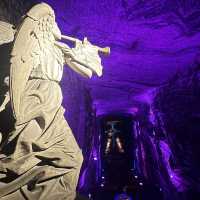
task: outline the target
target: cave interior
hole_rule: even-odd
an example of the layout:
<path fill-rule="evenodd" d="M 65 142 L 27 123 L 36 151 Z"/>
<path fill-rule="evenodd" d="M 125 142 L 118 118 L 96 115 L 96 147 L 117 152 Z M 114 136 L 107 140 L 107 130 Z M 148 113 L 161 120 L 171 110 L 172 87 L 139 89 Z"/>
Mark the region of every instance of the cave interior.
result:
<path fill-rule="evenodd" d="M 95 76 L 90 79 L 86 79 L 77 74 L 66 66 L 61 84 L 63 92 L 63 105 L 66 109 L 65 115 L 83 152 L 84 159 L 79 182 L 78 191 L 80 198 L 85 199 L 105 200 L 118 199 L 117 194 L 125 192 L 129 194 L 130 199 L 187 200 L 199 199 L 200 187 L 200 150 L 199 146 L 200 140 L 200 93 L 200 59 L 199 55 L 200 41 L 200 2 L 196 0 L 89 0 L 82 1 L 73 0 L 43 0 L 52 6 L 56 14 L 56 20 L 62 32 L 66 35 L 82 39 L 86 36 L 91 42 L 100 46 L 109 46 L 111 50 L 111 55 L 102 58 L 103 68 L 103 76 L 99 78 Z M 11 0 L 0 0 L 0 20 L 10 22 L 16 26 L 20 23 L 20 19 L 31 6 L 41 1 Z M 0 46 L 0 74 L 1 102 L 4 96 L 6 88 L 3 84 L 4 77 L 9 75 L 9 54 L 12 44 L 8 44 Z M 0 131 L 8 133 L 12 127 L 13 120 L 9 111 L 0 113 L 1 126 Z M 112 137 L 107 133 L 112 129 Z"/>

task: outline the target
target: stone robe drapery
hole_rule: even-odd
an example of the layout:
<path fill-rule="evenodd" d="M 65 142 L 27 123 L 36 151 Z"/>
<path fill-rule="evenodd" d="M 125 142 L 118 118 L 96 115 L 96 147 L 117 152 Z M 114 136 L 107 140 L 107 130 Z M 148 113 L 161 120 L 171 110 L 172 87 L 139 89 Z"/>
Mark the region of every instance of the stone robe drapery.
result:
<path fill-rule="evenodd" d="M 0 163 L 0 199 L 5 200 L 21 200 L 25 199 L 34 200 L 53 200 L 57 199 L 62 200 L 70 200 L 75 199 L 75 192 L 80 169 L 83 160 L 81 151 L 76 142 L 71 130 L 64 117 L 64 110 L 61 105 L 62 101 L 62 93 L 58 82 L 54 81 L 30 78 L 27 83 L 21 102 L 20 111 L 23 123 L 15 126 L 15 130 L 10 135 L 7 142 L 3 148 Z"/>

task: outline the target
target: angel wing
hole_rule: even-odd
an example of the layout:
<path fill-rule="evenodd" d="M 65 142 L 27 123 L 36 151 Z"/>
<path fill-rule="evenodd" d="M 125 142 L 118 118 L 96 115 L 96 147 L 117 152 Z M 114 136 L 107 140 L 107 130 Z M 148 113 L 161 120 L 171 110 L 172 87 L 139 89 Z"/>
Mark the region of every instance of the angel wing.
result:
<path fill-rule="evenodd" d="M 31 8 L 31 10 L 26 14 L 25 18 L 17 32 L 11 54 L 10 81 L 10 95 L 13 112 L 15 118 L 17 123 L 20 123 L 22 117 L 20 114 L 20 102 L 28 80 L 30 76 L 32 70 L 34 66 L 40 64 L 38 60 L 40 53 L 42 53 L 44 46 L 44 42 L 55 38 L 52 36 L 53 26 L 55 22 L 55 17 L 54 12 L 49 5 L 44 3 L 40 3 Z"/>
<path fill-rule="evenodd" d="M 0 21 L 0 45 L 7 43 L 9 43 L 13 41 L 14 40 L 15 30 L 13 25 L 9 23 L 2 21 Z"/>

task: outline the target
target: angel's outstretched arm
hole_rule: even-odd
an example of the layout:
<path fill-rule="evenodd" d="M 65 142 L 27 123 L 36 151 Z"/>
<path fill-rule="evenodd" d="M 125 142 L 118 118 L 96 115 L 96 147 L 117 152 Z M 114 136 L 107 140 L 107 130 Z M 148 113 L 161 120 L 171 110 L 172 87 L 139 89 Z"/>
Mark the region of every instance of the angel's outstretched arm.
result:
<path fill-rule="evenodd" d="M 60 47 L 62 50 L 64 54 L 64 59 L 66 64 L 76 72 L 85 77 L 91 78 L 92 74 L 94 73 L 99 76 L 103 75 L 102 74 L 102 70 L 103 68 L 101 64 L 101 59 L 99 55 L 100 52 L 107 54 L 111 53 L 109 47 L 103 48 L 93 45 L 86 38 L 82 41 L 75 38 L 73 38 L 66 36 L 62 36 L 62 38 L 69 40 L 75 43 L 75 47 L 74 48 L 70 48 L 66 45 L 68 47 L 64 47 L 63 43 L 61 43 Z"/>
<path fill-rule="evenodd" d="M 66 43 L 58 42 L 56 40 L 55 45 L 61 49 L 62 49 L 62 51 L 64 55 L 64 61 L 66 65 L 79 74 L 87 78 L 91 78 L 92 74 L 92 71 L 86 68 L 88 67 L 78 59 L 75 57 L 77 56 L 73 50 L 74 49 L 70 48 L 68 45 L 64 44 Z M 82 42 L 78 40 L 77 40 L 76 42 Z"/>

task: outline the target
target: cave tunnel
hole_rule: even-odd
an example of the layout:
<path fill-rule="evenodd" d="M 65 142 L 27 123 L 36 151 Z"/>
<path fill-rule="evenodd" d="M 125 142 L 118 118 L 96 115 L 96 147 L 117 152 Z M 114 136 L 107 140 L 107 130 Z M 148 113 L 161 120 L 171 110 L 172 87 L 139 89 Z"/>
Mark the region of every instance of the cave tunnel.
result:
<path fill-rule="evenodd" d="M 155 200 L 194 200 L 200 198 L 200 147 L 200 60 L 199 56 L 200 42 L 200 1 L 196 0 L 89 0 L 83 1 L 73 0 L 43 0 L 55 10 L 57 23 L 63 34 L 82 39 L 87 36 L 88 40 L 99 46 L 110 46 L 111 54 L 107 57 L 102 57 L 103 71 L 103 77 L 94 76 L 90 79 L 85 79 L 67 67 L 64 68 L 64 74 L 61 84 L 63 95 L 63 105 L 66 110 L 65 116 L 83 153 L 84 161 L 81 170 L 77 191 L 77 199 L 108 200 Z M 12 23 L 17 27 L 21 18 L 31 6 L 41 1 L 27 0 L 0 0 L 0 20 Z M 11 48 L 8 44 L 0 47 L 0 73 L 1 103 L 7 90 L 3 80 L 9 73 L 9 53 Z M 8 112 L 0 112 L 0 132 L 8 133 L 12 127 L 13 119 Z"/>

